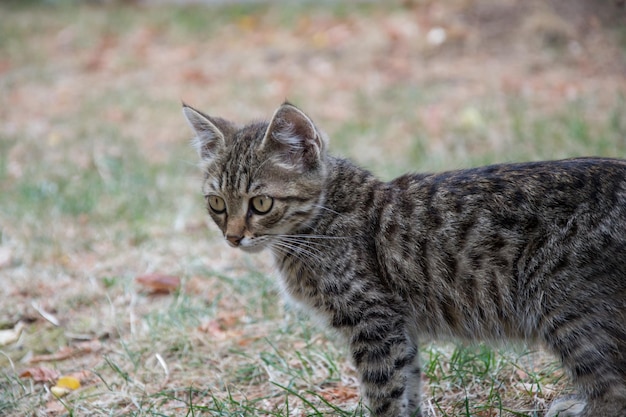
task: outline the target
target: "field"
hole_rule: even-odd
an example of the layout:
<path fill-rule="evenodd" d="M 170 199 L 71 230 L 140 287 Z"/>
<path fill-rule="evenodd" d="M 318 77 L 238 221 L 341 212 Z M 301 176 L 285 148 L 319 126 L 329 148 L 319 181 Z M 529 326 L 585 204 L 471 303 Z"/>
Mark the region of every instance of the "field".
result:
<path fill-rule="evenodd" d="M 161 2 L 48 0 L 44 1 L 2 1 L 0 11 L 0 416 L 359 416 L 367 413 L 359 401 L 357 379 L 343 346 L 330 334 L 281 300 L 268 252 L 250 257 L 228 247 L 204 211 L 196 153 L 188 146 L 191 133 L 180 111 L 181 100 L 214 115 L 240 122 L 268 118 L 285 98 L 302 108 L 330 135 L 332 152 L 351 158 L 386 179 L 407 171 L 437 171 L 497 162 L 552 159 L 584 155 L 626 157 L 626 9 L 618 1 L 588 2 L 581 0 L 477 0 L 362 2 L 283 2 L 200 5 L 178 5 Z M 554 358 L 525 346 L 465 346 L 424 342 L 424 410 L 426 416 L 541 416 L 550 400 L 569 391 L 567 382 Z M 62 375 L 81 383 L 55 396 Z"/>

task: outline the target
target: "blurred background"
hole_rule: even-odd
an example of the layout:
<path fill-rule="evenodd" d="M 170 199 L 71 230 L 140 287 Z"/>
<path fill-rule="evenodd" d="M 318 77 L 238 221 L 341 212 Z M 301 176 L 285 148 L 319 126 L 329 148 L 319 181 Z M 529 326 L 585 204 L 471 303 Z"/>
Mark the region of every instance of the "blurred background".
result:
<path fill-rule="evenodd" d="M 307 324 L 279 301 L 267 253 L 251 258 L 229 250 L 204 212 L 196 155 L 189 145 L 191 133 L 180 112 L 181 100 L 209 114 L 242 123 L 267 118 L 286 98 L 304 110 L 330 136 L 332 152 L 352 159 L 386 179 L 407 171 L 445 170 L 490 163 L 599 155 L 626 158 L 626 11 L 623 0 L 595 0 L 215 1 L 137 1 L 5 0 L 0 3 L 0 415 L 179 415 L 194 411 L 217 415 L 340 415 L 359 414 L 357 388 L 344 352 L 318 329 Z M 448 373 L 427 375 L 429 415 L 460 415 L 468 391 L 483 408 L 470 411 L 472 415 L 508 415 L 505 408 L 526 410 L 521 415 L 536 415 L 558 389 L 560 378 L 533 360 L 506 377 L 526 385 L 530 374 L 544 390 L 523 388 L 501 399 L 516 384 L 467 386 L 474 379 L 502 381 L 502 376 L 446 380 Z M 49 391 L 66 373 L 81 381 L 81 387 L 58 401 Z M 429 360 L 450 359 L 446 348 L 428 347 Z M 478 362 L 499 363 L 490 350 Z"/>

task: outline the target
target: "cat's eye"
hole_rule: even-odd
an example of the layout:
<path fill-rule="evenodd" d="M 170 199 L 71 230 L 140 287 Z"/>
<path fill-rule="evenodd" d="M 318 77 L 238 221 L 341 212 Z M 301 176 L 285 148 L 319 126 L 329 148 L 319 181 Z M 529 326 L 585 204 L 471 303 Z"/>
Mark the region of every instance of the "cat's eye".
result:
<path fill-rule="evenodd" d="M 253 211 L 257 214 L 264 214 L 270 211 L 273 205 L 273 198 L 266 196 L 258 196 L 251 199 L 251 207 Z"/>
<path fill-rule="evenodd" d="M 220 214 L 224 213 L 226 211 L 226 207 L 225 202 L 221 197 L 213 195 L 209 195 L 208 197 L 207 195 L 208 204 L 209 206 L 215 213 Z"/>

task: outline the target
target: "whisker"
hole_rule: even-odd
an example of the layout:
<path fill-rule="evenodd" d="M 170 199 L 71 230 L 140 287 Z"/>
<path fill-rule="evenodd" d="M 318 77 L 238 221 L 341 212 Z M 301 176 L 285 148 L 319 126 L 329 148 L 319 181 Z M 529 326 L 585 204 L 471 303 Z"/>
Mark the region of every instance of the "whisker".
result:
<path fill-rule="evenodd" d="M 304 237 L 295 236 L 291 236 L 287 235 L 288 236 L 283 236 L 279 238 L 280 240 L 301 246 L 306 247 L 313 248 L 320 249 L 324 250 L 329 249 L 332 247 L 329 243 L 329 240 L 323 239 L 313 239 L 309 240 Z"/>
<path fill-rule="evenodd" d="M 281 241 L 276 241 L 271 243 L 272 248 L 277 251 L 284 255 L 288 255 L 292 256 L 298 260 L 300 265 L 305 268 L 311 273 L 315 273 L 315 269 L 313 264 L 319 264 L 319 257 L 315 254 L 311 252 L 304 250 L 303 252 L 302 248 L 298 248 L 288 243 Z M 313 265 L 309 262 L 312 261 Z"/>
<path fill-rule="evenodd" d="M 290 235 L 286 235 L 278 237 L 274 234 L 272 241 L 279 242 L 290 246 L 292 250 L 308 251 L 313 253 L 317 256 L 321 255 L 321 252 L 318 248 L 322 247 L 322 248 L 326 247 L 323 243 L 313 242 L 308 241 L 299 237 L 295 237 Z"/>
<path fill-rule="evenodd" d="M 297 246 L 297 247 L 308 248 L 312 250 L 315 249 L 318 255 L 321 255 L 321 251 L 331 247 L 324 242 L 316 241 L 307 241 L 300 239 L 294 239 L 286 237 L 279 239 L 282 241 Z"/>
<path fill-rule="evenodd" d="M 325 206 L 318 204 L 313 204 L 313 207 L 319 208 L 330 212 L 337 215 L 340 215 L 340 213 Z"/>
<path fill-rule="evenodd" d="M 299 234 L 274 234 L 270 235 L 267 236 L 270 236 L 284 238 L 290 238 L 288 237 L 299 238 L 323 239 L 349 239 L 353 237 L 351 236 L 333 236 L 321 235 Z"/>
<path fill-rule="evenodd" d="M 292 250 L 294 254 L 296 253 L 301 253 L 306 255 L 310 258 L 314 260 L 320 260 L 321 251 L 318 249 L 313 247 L 302 245 L 296 245 L 292 242 L 281 240 L 276 242 L 281 244 L 285 247 L 287 247 Z M 299 242 L 294 242 L 297 243 Z"/>

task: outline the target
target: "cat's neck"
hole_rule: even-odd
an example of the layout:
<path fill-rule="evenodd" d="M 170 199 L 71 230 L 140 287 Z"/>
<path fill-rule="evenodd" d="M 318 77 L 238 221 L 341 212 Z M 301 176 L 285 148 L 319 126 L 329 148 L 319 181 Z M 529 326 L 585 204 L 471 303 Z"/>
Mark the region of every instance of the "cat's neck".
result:
<path fill-rule="evenodd" d="M 328 156 L 325 161 L 328 174 L 313 217 L 288 239 L 288 250 L 283 246 L 275 246 L 273 252 L 274 258 L 282 277 L 281 283 L 286 293 L 292 298 L 308 305 L 315 300 L 311 296 L 318 291 L 317 286 L 328 260 L 335 256 L 341 256 L 347 246 L 349 241 L 369 233 L 373 224 L 378 223 L 378 207 L 388 189 L 386 184 L 375 178 L 371 173 L 347 160 Z"/>
<path fill-rule="evenodd" d="M 372 174 L 368 171 L 358 166 L 346 159 L 330 157 L 328 161 L 328 177 L 326 182 L 323 206 L 338 214 L 351 213 L 361 210 L 370 203 L 375 189 L 379 188 L 382 183 Z"/>

